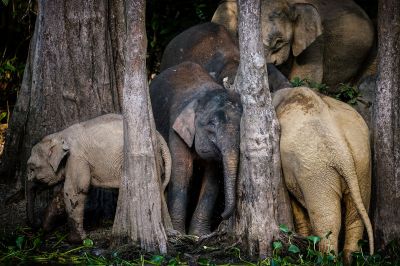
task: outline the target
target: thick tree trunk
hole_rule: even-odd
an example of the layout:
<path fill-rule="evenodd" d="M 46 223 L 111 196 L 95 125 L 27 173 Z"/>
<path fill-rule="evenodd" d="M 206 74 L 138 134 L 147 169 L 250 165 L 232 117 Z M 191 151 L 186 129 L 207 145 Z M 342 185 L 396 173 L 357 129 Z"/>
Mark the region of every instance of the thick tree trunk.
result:
<path fill-rule="evenodd" d="M 10 127 L 7 136 L 2 168 L 2 181 L 18 181 L 24 186 L 26 162 L 29 156 L 32 146 L 45 136 L 65 128 L 77 122 L 86 120 L 102 114 L 113 112 L 120 112 L 120 99 L 116 58 L 118 47 L 111 47 L 118 35 L 110 30 L 110 18 L 124 14 L 114 14 L 113 6 L 107 1 L 92 1 L 65 0 L 45 1 L 39 0 L 37 17 L 34 34 L 32 38 L 23 81 L 16 105 L 10 123 Z M 39 205 L 44 206 L 47 199 L 39 199 Z M 106 197 L 105 201 L 114 201 Z"/>
<path fill-rule="evenodd" d="M 117 211 L 114 222 L 113 229 L 114 238 L 118 242 L 130 239 L 147 251 L 166 253 L 167 249 L 167 239 L 162 220 L 160 188 L 158 182 L 160 173 L 157 167 L 155 151 L 158 151 L 155 126 L 150 103 L 146 71 L 146 52 L 147 42 L 145 24 L 145 0 L 125 1 L 125 20 L 126 30 L 125 53 L 125 65 L 123 95 L 124 139 L 124 160 L 123 173 L 120 188 Z"/>
<path fill-rule="evenodd" d="M 377 87 L 376 96 L 374 107 L 374 145 L 375 193 L 376 197 L 374 209 L 374 223 L 376 242 L 377 248 L 382 248 L 390 241 L 396 238 L 400 239 L 400 125 L 400 25 L 400 2 L 397 0 L 380 0 L 378 12 L 378 43 L 379 47 L 378 54 L 379 58 Z"/>
<path fill-rule="evenodd" d="M 257 255 L 263 257 L 271 254 L 273 240 L 279 238 L 279 223 L 283 221 L 292 228 L 292 222 L 289 203 L 282 179 L 279 148 L 279 124 L 271 100 L 268 84 L 267 68 L 261 41 L 260 20 L 260 0 L 239 0 L 239 29 L 240 63 L 238 74 L 235 81 L 234 87 L 240 93 L 243 106 L 243 113 L 241 123 L 241 145 L 240 174 L 238 182 L 237 210 L 232 222 L 234 233 L 241 240 L 249 255 L 253 256 Z"/>

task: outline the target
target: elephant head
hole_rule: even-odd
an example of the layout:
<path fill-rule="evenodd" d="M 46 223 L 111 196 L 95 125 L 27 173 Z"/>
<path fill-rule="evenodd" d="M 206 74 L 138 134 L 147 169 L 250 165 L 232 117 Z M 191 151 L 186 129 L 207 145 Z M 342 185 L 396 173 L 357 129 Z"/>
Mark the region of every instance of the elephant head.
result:
<path fill-rule="evenodd" d="M 321 19 L 318 12 L 314 6 L 308 3 L 300 2 L 289 3 L 289 1 L 281 0 L 276 1 L 268 0 L 263 0 L 261 7 L 261 22 L 262 36 L 267 62 L 279 65 L 287 61 L 291 52 L 295 57 L 302 53 L 305 49 L 315 41 L 318 36 L 322 34 L 322 26 Z"/>
<path fill-rule="evenodd" d="M 211 160 L 222 161 L 224 170 L 225 209 L 221 216 L 225 219 L 229 217 L 233 212 L 235 207 L 235 201 L 236 181 L 238 170 L 240 131 L 240 122 L 242 110 L 239 96 L 235 93 L 222 89 L 217 89 L 205 92 L 202 96 L 193 98 L 183 109 L 177 117 L 173 125 L 173 129 L 185 142 L 190 147 L 194 145 L 197 155 L 205 160 Z"/>
<path fill-rule="evenodd" d="M 59 136 L 54 135 L 50 135 L 46 137 L 32 148 L 31 155 L 28 160 L 27 165 L 28 181 L 38 181 L 45 184 L 49 185 L 53 185 L 59 182 L 64 178 L 60 170 L 60 166 L 62 161 L 69 153 L 69 147 L 67 143 Z"/>
<path fill-rule="evenodd" d="M 288 60 L 291 53 L 296 57 L 316 40 L 316 38 L 322 34 L 322 24 L 321 19 L 317 10 L 312 4 L 299 0 L 261 0 L 261 22 L 262 38 L 265 49 L 265 55 L 268 63 L 272 63 L 276 65 L 280 65 Z M 237 5 L 235 0 L 231 1 L 222 2 L 214 14 L 212 21 L 225 26 L 230 31 L 231 35 L 237 36 Z"/>

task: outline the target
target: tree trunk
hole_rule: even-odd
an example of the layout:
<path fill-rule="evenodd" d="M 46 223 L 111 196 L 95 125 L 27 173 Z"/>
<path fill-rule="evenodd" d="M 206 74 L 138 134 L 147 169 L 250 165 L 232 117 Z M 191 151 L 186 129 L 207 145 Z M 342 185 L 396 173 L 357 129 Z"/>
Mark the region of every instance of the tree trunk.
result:
<path fill-rule="evenodd" d="M 376 243 L 377 248 L 382 248 L 391 240 L 400 238 L 400 125 L 400 41 L 400 2 L 397 0 L 380 0 L 378 12 L 378 58 L 379 58 L 377 87 L 376 96 L 374 107 L 374 154 L 375 192 L 376 197 L 374 209 L 374 223 Z"/>
<path fill-rule="evenodd" d="M 249 255 L 264 257 L 272 253 L 272 241 L 279 238 L 279 221 L 283 221 L 293 228 L 289 203 L 282 179 L 279 148 L 279 124 L 271 100 L 268 84 L 267 68 L 261 41 L 260 20 L 260 0 L 239 0 L 239 30 L 240 64 L 234 87 L 240 93 L 243 106 L 243 113 L 241 123 L 241 147 L 240 170 L 238 182 L 238 197 L 236 214 L 231 222 L 236 237 L 241 240 Z"/>
<path fill-rule="evenodd" d="M 115 15 L 116 11 L 108 1 L 93 1 L 63 0 L 47 1 L 39 0 L 37 17 L 34 34 L 32 38 L 23 81 L 13 113 L 7 135 L 2 167 L 2 181 L 18 181 L 24 187 L 26 162 L 29 156 L 32 146 L 45 136 L 63 129 L 75 123 L 89 119 L 107 113 L 120 112 L 120 89 L 118 67 L 118 46 L 114 45 L 118 38 L 117 33 L 111 30 L 113 24 L 110 18 L 123 17 L 121 13 Z M 38 211 L 45 205 L 50 193 L 47 192 L 38 202 L 41 207 L 35 206 Z M 105 202 L 113 202 L 112 198 L 102 196 Z"/>
<path fill-rule="evenodd" d="M 114 221 L 113 230 L 114 238 L 118 243 L 130 239 L 146 251 L 166 253 L 167 249 L 167 238 L 162 221 L 160 188 L 158 182 L 160 173 L 157 168 L 155 151 L 158 151 L 155 126 L 150 103 L 146 71 L 146 52 L 147 42 L 145 24 L 145 0 L 125 1 L 125 20 L 126 30 L 125 53 L 125 65 L 123 95 L 124 139 L 124 159 L 123 174 L 120 187 L 117 211 Z"/>

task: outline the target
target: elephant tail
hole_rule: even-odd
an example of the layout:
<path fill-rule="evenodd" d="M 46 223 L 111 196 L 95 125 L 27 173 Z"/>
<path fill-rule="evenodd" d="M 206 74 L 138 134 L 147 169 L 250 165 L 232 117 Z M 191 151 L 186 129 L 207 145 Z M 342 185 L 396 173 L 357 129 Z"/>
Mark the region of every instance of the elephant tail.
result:
<path fill-rule="evenodd" d="M 347 184 L 352 198 L 354 202 L 356 208 L 366 228 L 369 241 L 369 247 L 371 256 L 374 252 L 374 241 L 372 225 L 366 209 L 364 203 L 363 203 L 357 175 L 353 158 L 350 155 L 350 158 L 345 158 L 341 161 L 340 165 L 336 165 L 335 169 L 344 179 Z M 351 155 L 350 150 L 347 154 Z"/>

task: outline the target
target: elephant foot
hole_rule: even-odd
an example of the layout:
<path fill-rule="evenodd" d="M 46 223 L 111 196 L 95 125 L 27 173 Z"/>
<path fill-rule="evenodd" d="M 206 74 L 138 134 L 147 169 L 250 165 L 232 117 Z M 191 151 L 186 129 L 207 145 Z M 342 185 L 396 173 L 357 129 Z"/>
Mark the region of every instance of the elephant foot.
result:
<path fill-rule="evenodd" d="M 70 218 L 68 219 L 68 223 L 70 230 L 70 232 L 67 239 L 69 240 L 67 241 L 73 244 L 81 244 L 84 238 L 85 239 L 86 238 L 86 234 L 83 228 L 82 224 L 80 224 L 74 221 L 74 220 Z"/>
<path fill-rule="evenodd" d="M 180 221 L 182 220 L 171 219 L 172 225 L 174 230 L 178 231 L 181 234 L 186 234 L 186 230 L 184 222 Z"/>
<path fill-rule="evenodd" d="M 82 244 L 83 239 L 87 238 L 86 237 L 84 233 L 82 234 L 79 233 L 74 230 L 70 232 L 67 239 L 69 243 L 74 244 Z"/>
<path fill-rule="evenodd" d="M 189 230 L 189 235 L 202 236 L 210 234 L 211 232 L 209 224 L 206 222 L 202 223 L 198 222 L 194 223 L 192 223 Z"/>
<path fill-rule="evenodd" d="M 352 253 L 356 251 L 353 250 L 345 249 L 343 251 L 344 265 L 351 265 L 352 263 Z"/>

